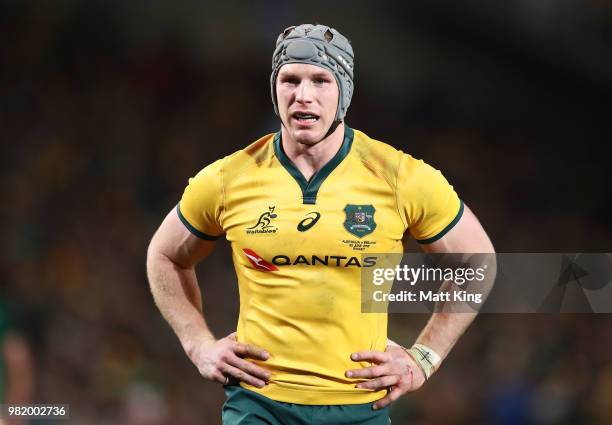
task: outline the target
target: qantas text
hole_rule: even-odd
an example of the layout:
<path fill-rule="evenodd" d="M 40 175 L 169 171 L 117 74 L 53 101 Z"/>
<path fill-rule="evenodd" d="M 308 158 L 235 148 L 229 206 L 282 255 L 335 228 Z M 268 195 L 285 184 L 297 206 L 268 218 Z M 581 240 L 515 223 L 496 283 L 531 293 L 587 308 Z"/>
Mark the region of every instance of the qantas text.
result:
<path fill-rule="evenodd" d="M 294 258 L 286 255 L 277 255 L 272 258 L 272 263 L 278 266 L 299 265 L 318 266 L 316 265 L 343 267 L 371 267 L 376 265 L 377 257 L 365 257 L 361 260 L 356 257 L 351 257 L 332 255 L 319 256 L 313 255 L 312 256 L 298 255 Z"/>

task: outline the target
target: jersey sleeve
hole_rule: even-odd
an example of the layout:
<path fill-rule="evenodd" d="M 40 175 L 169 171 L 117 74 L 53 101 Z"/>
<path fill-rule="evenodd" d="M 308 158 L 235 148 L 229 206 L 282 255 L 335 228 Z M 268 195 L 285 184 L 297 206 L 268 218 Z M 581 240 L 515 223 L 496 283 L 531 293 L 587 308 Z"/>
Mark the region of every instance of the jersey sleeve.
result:
<path fill-rule="evenodd" d="M 189 182 L 177 207 L 177 212 L 184 225 L 195 235 L 206 240 L 217 240 L 224 232 L 221 222 L 221 216 L 223 201 L 222 178 L 222 160 L 219 160 L 202 169 L 195 177 L 189 179 Z"/>
<path fill-rule="evenodd" d="M 462 216 L 464 207 L 453 187 L 448 182 L 439 170 L 432 167 L 421 160 L 417 160 L 403 153 L 398 172 L 398 200 L 400 212 L 413 237 L 421 244 L 427 244 L 437 241 L 455 226 Z"/>

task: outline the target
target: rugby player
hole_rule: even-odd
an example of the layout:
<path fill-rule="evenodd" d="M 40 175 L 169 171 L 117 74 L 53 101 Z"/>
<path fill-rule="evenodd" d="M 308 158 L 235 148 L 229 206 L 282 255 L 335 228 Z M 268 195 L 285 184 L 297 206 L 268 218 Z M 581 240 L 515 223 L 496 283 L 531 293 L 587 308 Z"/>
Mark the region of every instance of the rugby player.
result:
<path fill-rule="evenodd" d="M 349 127 L 344 119 L 353 94 L 354 56 L 350 42 L 335 29 L 321 25 L 303 25 L 288 28 L 278 38 L 272 60 L 271 95 L 280 130 L 264 136 L 237 152 L 209 165 L 190 180 L 178 205 L 169 213 L 149 244 L 147 272 L 156 304 L 177 335 L 187 355 L 205 378 L 224 384 L 227 397 L 222 413 L 224 424 L 389 424 L 388 405 L 405 393 L 418 389 L 438 367 L 475 315 L 434 313 L 410 350 L 387 340 L 387 314 L 361 312 L 360 271 L 369 264 L 365 253 L 402 253 L 405 238 L 414 237 L 426 252 L 493 252 L 493 247 L 481 225 L 440 172 L 429 165 Z M 222 338 L 214 337 L 206 323 L 194 267 L 212 251 L 216 240 L 223 236 L 230 242 L 241 297 L 237 332 Z"/>

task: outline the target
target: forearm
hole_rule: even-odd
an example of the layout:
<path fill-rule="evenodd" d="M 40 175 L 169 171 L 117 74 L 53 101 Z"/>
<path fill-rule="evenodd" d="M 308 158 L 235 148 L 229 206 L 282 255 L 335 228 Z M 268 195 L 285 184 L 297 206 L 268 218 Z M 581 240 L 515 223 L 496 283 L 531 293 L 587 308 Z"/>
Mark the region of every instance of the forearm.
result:
<path fill-rule="evenodd" d="M 416 343 L 424 345 L 432 349 L 444 360 L 457 341 L 473 321 L 478 313 L 433 313 L 429 320 L 417 339 Z"/>
<path fill-rule="evenodd" d="M 482 305 L 486 300 L 492 288 L 495 278 L 496 262 L 494 254 L 470 256 L 466 263 L 468 268 L 474 270 L 480 268 L 488 271 L 482 281 L 465 289 L 451 282 L 445 282 L 441 288 L 441 292 L 451 295 L 456 294 L 454 291 L 460 290 L 461 293 L 465 292 L 469 295 L 478 295 L 482 301 L 477 305 L 472 305 L 464 301 L 455 301 L 436 304 L 436 309 L 421 332 L 415 343 L 431 348 L 443 361 L 456 343 L 476 317 Z"/>
<path fill-rule="evenodd" d="M 201 342 L 214 342 L 215 338 L 207 325 L 203 316 L 201 296 L 194 268 L 182 268 L 163 254 L 156 252 L 149 252 L 147 263 L 147 275 L 154 300 L 161 313 L 177 335 L 185 351 L 190 357 L 195 345 Z"/>
<path fill-rule="evenodd" d="M 3 356 L 5 360 L 7 368 L 7 379 L 6 402 L 12 404 L 25 404 L 31 402 L 34 389 L 33 362 L 30 348 L 26 339 L 19 334 L 9 332 L 5 338 L 3 349 Z"/>
<path fill-rule="evenodd" d="M 484 280 L 464 288 L 451 281 L 445 282 L 441 289 L 450 294 L 457 290 L 478 294 L 484 303 L 495 281 L 497 266 L 494 248 L 488 236 L 471 210 L 466 204 L 463 216 L 457 225 L 442 239 L 422 247 L 425 252 L 435 254 L 445 254 L 444 262 L 450 262 L 449 266 L 453 268 L 461 267 L 474 270 L 481 269 L 486 271 Z M 416 342 L 432 349 L 444 360 L 455 344 L 475 318 L 478 313 L 479 308 L 474 312 L 474 306 L 464 301 L 454 301 L 436 305 L 436 309 L 420 334 Z"/>

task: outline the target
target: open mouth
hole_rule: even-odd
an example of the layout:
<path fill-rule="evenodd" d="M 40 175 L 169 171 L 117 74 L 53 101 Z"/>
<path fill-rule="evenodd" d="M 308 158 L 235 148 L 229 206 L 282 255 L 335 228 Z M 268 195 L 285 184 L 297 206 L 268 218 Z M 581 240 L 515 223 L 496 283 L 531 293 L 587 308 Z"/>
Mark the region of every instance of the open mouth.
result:
<path fill-rule="evenodd" d="M 318 115 L 308 112 L 296 112 L 292 114 L 293 118 L 302 123 L 313 123 L 317 121 L 318 121 L 319 117 Z"/>

